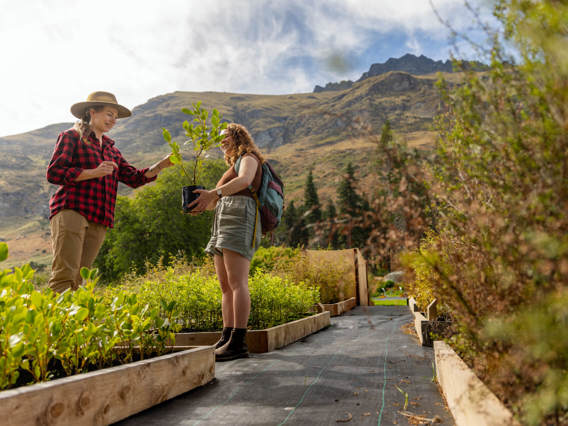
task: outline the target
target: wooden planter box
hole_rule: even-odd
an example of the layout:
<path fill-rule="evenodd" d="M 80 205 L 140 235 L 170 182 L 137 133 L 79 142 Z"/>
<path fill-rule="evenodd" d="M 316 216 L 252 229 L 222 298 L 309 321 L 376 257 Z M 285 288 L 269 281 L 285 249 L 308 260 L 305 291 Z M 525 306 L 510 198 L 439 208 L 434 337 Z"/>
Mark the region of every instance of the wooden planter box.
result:
<path fill-rule="evenodd" d="M 315 315 L 263 330 L 248 330 L 246 337 L 246 341 L 248 348 L 251 353 L 262 353 L 269 352 L 288 345 L 320 330 L 330 325 L 330 313 L 326 311 Z M 189 333 L 176 333 L 175 340 L 175 346 L 212 345 L 218 341 L 222 332 L 191 332 Z"/>
<path fill-rule="evenodd" d="M 215 373 L 214 351 L 210 346 L 200 348 L 188 348 L 182 351 L 132 363 L 27 386 L 0 392 L 0 417 L 3 426 L 42 425 L 104 425 L 113 423 L 209 382 L 214 379 Z"/>
<path fill-rule="evenodd" d="M 451 325 L 451 321 L 441 321 L 429 320 L 419 309 L 414 298 L 409 298 L 408 305 L 414 318 L 414 326 L 419 339 L 422 346 L 426 346 L 433 347 L 433 341 L 431 335 L 433 333 L 441 334 L 445 329 Z M 430 305 L 428 311 L 431 312 Z"/>
<path fill-rule="evenodd" d="M 409 308 L 412 313 L 420 311 L 415 300 L 412 296 L 408 300 L 408 304 Z"/>
<path fill-rule="evenodd" d="M 518 426 L 518 422 L 514 419 L 511 413 L 453 350 L 449 345 L 442 341 L 434 341 L 434 347 L 437 379 L 441 387 L 449 408 L 455 420 L 457 426 L 483 425 L 490 426 L 498 426 L 513 425 Z"/>
<path fill-rule="evenodd" d="M 354 297 L 337 303 L 331 304 L 322 304 L 325 311 L 329 311 L 332 317 L 342 315 L 342 314 L 351 310 L 357 305 L 357 299 Z"/>

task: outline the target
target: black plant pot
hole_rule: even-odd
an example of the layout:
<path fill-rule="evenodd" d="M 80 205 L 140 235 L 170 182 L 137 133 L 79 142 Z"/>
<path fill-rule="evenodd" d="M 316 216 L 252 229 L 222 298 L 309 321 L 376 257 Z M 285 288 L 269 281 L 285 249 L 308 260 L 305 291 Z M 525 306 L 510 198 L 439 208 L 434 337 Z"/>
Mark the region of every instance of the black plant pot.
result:
<path fill-rule="evenodd" d="M 190 212 L 192 210 L 187 208 L 188 203 L 189 204 L 199 197 L 199 193 L 193 193 L 194 190 L 199 189 L 205 189 L 203 186 L 199 185 L 192 185 L 190 186 L 184 186 L 182 189 L 182 204 L 183 212 L 186 213 Z"/>

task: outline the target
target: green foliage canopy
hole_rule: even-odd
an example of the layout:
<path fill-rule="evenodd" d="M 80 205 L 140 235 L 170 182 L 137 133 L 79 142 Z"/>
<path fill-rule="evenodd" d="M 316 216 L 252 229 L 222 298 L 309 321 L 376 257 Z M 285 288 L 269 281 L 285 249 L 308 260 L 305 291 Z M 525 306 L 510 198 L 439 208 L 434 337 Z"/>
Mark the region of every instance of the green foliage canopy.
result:
<path fill-rule="evenodd" d="M 141 188 L 133 198 L 118 197 L 116 211 L 115 228 L 108 232 L 104 243 L 95 262 L 95 266 L 101 271 L 102 279 L 107 282 L 116 280 L 132 269 L 140 273 L 145 273 L 147 263 L 154 265 L 161 261 L 166 265 L 176 256 L 181 255 L 190 261 L 203 255 L 203 250 L 209 238 L 212 212 L 207 212 L 198 216 L 184 215 L 181 208 L 180 193 L 183 177 L 170 168 L 163 171 L 154 185 Z M 214 186 L 226 168 L 223 160 L 207 161 L 202 175 L 203 183 L 210 187 Z"/>

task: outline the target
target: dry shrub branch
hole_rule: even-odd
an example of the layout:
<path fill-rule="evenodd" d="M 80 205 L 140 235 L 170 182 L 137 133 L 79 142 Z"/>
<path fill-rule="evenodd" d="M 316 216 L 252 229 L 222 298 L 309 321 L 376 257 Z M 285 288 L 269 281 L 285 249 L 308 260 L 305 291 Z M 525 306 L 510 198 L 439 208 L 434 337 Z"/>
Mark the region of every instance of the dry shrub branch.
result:
<path fill-rule="evenodd" d="M 503 25 L 504 32 L 494 36 L 489 59 L 490 69 L 483 73 L 467 72 L 464 84 L 451 89 L 441 80 L 440 87 L 446 109 L 436 122 L 439 133 L 429 188 L 439 213 L 437 228 L 409 258 L 414 261 L 419 260 L 420 270 L 408 260 L 407 265 L 430 283 L 428 290 L 448 307 L 456 323 L 451 343 L 498 396 L 513 409 L 524 424 L 566 424 L 568 420 L 568 339 L 564 330 L 568 324 L 568 306 L 565 301 L 568 278 L 568 60 L 568 6 L 565 2 L 501 0 L 496 3 L 494 13 Z M 517 59 L 506 55 L 504 45 L 513 46 Z"/>

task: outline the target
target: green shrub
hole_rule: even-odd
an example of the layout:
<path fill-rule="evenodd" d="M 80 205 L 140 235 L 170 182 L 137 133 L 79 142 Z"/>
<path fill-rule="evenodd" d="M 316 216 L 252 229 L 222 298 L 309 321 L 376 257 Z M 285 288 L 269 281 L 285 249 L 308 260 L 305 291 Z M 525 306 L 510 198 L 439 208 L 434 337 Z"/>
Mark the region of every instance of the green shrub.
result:
<path fill-rule="evenodd" d="M 342 262 L 343 258 L 339 259 L 325 256 L 308 256 L 304 250 L 274 246 L 269 248 L 260 248 L 251 261 L 251 271 L 262 270 L 287 279 L 293 282 L 304 282 L 308 285 L 319 287 L 321 303 L 336 303 L 354 295 L 350 289 L 353 285 L 349 280 L 353 278 L 350 273 L 352 263 Z M 328 252 L 332 255 L 333 251 L 321 250 L 322 254 Z"/>
<path fill-rule="evenodd" d="M 181 269 L 170 266 L 160 270 L 151 271 L 151 280 L 140 277 L 128 284 L 123 284 L 122 288 L 136 293 L 141 301 L 152 309 L 170 312 L 168 320 L 187 331 L 209 331 L 222 329 L 221 296 L 220 286 L 216 277 L 208 267 L 194 268 L 191 272 L 179 275 L 177 271 Z M 320 300 L 318 289 L 303 282 L 294 283 L 288 279 L 277 276 L 259 269 L 249 280 L 249 288 L 251 300 L 251 313 L 248 326 L 253 329 L 261 329 L 281 324 L 311 314 L 314 306 Z"/>
<path fill-rule="evenodd" d="M 445 276 L 450 276 L 449 267 L 443 256 L 436 249 L 434 236 L 431 235 L 422 241 L 418 250 L 401 253 L 400 258 L 401 264 L 404 266 L 407 278 L 404 283 L 404 287 L 407 294 L 415 299 L 419 307 L 424 310 L 435 299 L 437 299 L 438 312 L 442 314 L 450 311 L 445 304 L 446 290 L 448 289 L 444 286 L 444 291 L 440 291 L 440 272 Z"/>
<path fill-rule="evenodd" d="M 293 282 L 285 278 L 274 276 L 265 272 L 259 272 L 253 276 L 249 282 L 249 286 L 251 297 L 251 314 L 250 323 L 254 325 L 254 328 L 267 328 L 304 317 L 308 313 L 313 313 L 314 305 L 320 301 L 319 289 L 315 286 L 304 282 Z"/>
<path fill-rule="evenodd" d="M 542 425 L 542 419 L 552 416 L 557 425 L 561 422 L 560 413 L 565 412 L 568 404 L 568 291 L 565 289 L 541 299 L 533 305 L 521 309 L 510 316 L 488 319 L 484 330 L 486 339 L 504 344 L 509 349 L 499 357 L 500 368 L 496 370 L 496 374 L 502 375 L 501 381 L 505 381 L 511 372 L 522 377 L 526 373 L 522 370 L 529 369 L 536 385 L 507 389 L 508 396 L 520 401 L 517 408 L 522 419 L 529 425 Z"/>
<path fill-rule="evenodd" d="M 127 284 L 122 287 L 136 293 L 142 302 L 154 309 L 158 309 L 163 314 L 171 312 L 170 322 L 179 325 L 182 330 L 214 330 L 219 328 L 221 315 L 221 292 L 219 284 L 215 276 L 200 273 L 199 269 L 183 275 L 178 275 L 173 267 L 167 267 L 159 273 L 153 272 L 154 276 L 151 280 L 139 277 L 136 283 Z"/>
<path fill-rule="evenodd" d="M 267 248 L 261 247 L 256 251 L 251 261 L 250 270 L 250 274 L 253 275 L 258 270 L 277 272 L 281 272 L 291 270 L 295 262 L 302 258 L 301 251 L 299 248 L 294 248 L 278 246 L 272 246 Z"/>
<path fill-rule="evenodd" d="M 96 280 L 92 271 L 83 270 L 82 275 L 88 283 L 74 292 L 68 291 L 58 295 L 49 289 L 35 290 L 32 282 L 34 271 L 28 264 L 23 267 L 0 272 L 0 389 L 53 379 L 143 358 L 150 354 L 160 354 L 166 351 L 166 342 L 173 337 L 171 328 L 157 312 L 140 303 L 135 294 L 116 290 L 111 297 L 106 297 L 94 291 Z M 114 349 L 117 344 L 122 346 L 121 352 Z"/>
<path fill-rule="evenodd" d="M 568 4 L 551 0 L 533 1 L 498 0 L 493 11 L 504 27 L 504 44 L 496 36 L 489 56 L 490 68 L 482 74 L 468 72 L 462 85 L 454 86 L 441 82 L 444 111 L 437 121 L 436 159 L 433 163 L 431 189 L 441 211 L 435 240 L 428 248 L 426 271 L 433 295 L 445 301 L 458 325 L 450 342 L 491 389 L 529 424 L 565 424 L 568 420 L 568 404 L 563 396 L 564 386 L 556 379 L 567 372 L 568 354 L 567 350 L 552 350 L 536 364 L 534 354 L 551 344 L 549 332 L 556 330 L 561 337 L 555 321 L 566 316 L 566 305 L 545 315 L 544 306 L 566 287 L 568 280 L 568 186 L 566 180 L 568 141 L 568 84 L 567 36 Z M 523 320 L 539 320 L 543 325 L 536 326 L 544 335 L 537 340 L 533 325 L 522 325 Z M 486 325 L 493 317 L 498 319 L 492 333 L 486 333 Z M 504 54 L 505 45 L 513 46 L 517 60 Z"/>

